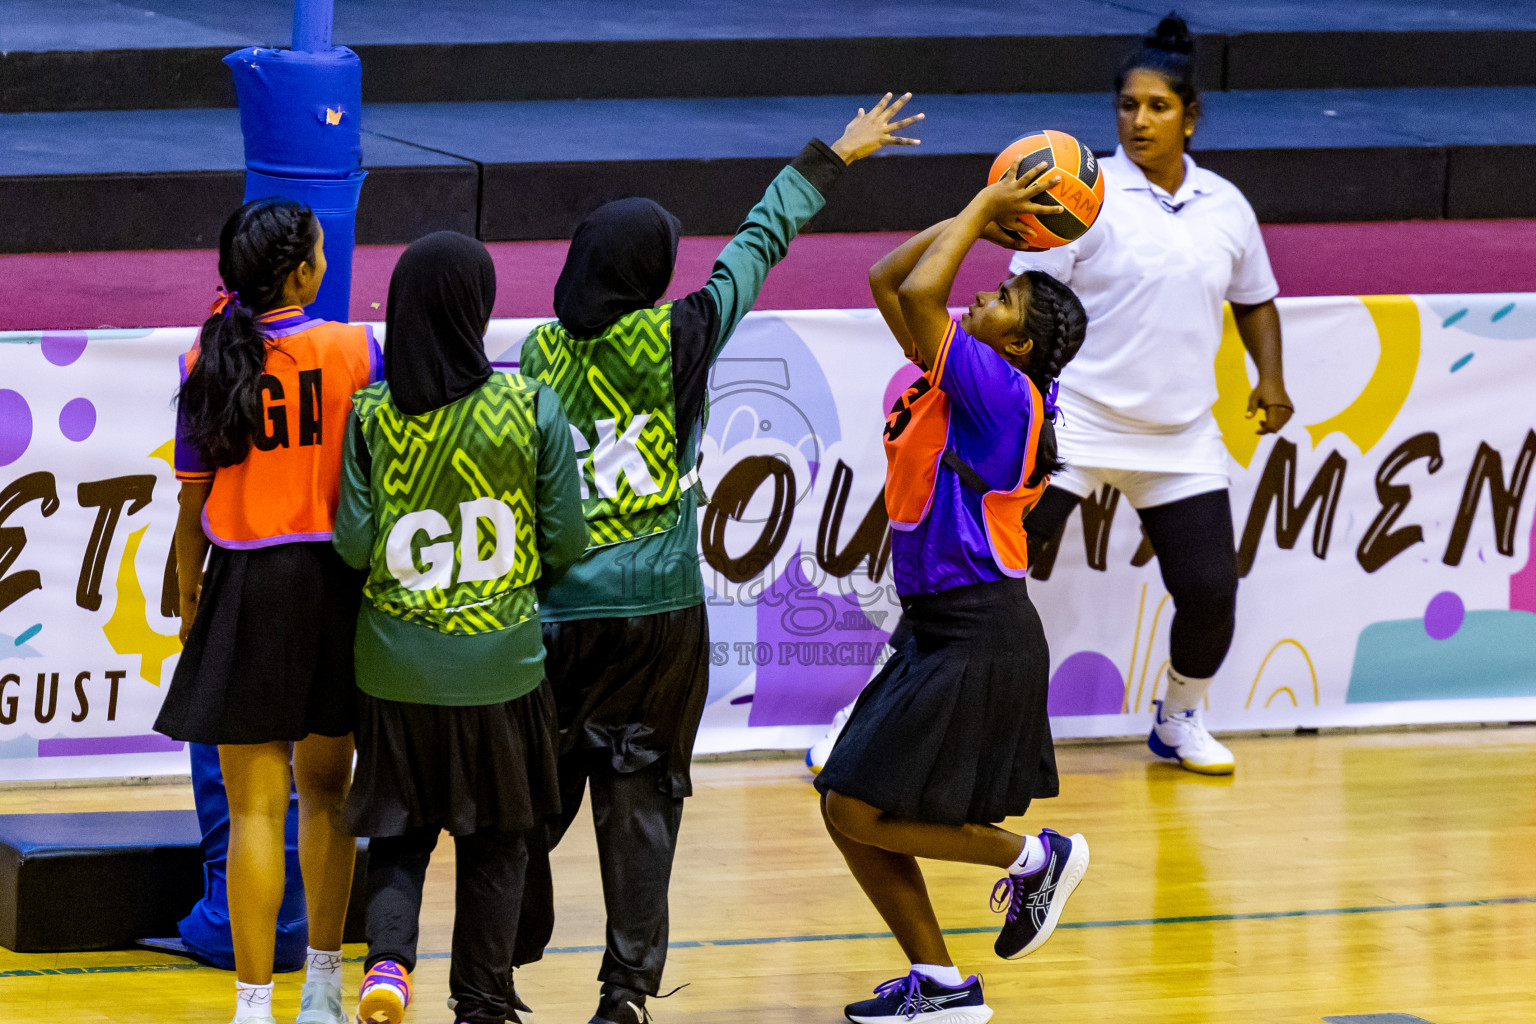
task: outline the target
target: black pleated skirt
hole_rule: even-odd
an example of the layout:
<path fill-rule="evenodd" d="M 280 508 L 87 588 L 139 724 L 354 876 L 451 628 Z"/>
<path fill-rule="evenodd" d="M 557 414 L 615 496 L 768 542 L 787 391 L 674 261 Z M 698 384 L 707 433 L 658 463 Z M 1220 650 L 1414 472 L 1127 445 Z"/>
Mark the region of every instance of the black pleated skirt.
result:
<path fill-rule="evenodd" d="M 1057 796 L 1059 785 L 1047 710 L 1049 652 L 1041 623 L 1022 579 L 1008 579 L 902 599 L 909 635 L 864 691 L 815 785 L 822 792 L 836 792 L 902 817 L 941 824 L 992 823 L 1025 813 L 1033 799 Z"/>
<path fill-rule="evenodd" d="M 311 734 L 338 737 L 352 732 L 355 720 L 354 640 L 364 574 L 347 566 L 327 541 L 286 543 L 246 551 L 213 546 L 196 617 L 155 725 L 156 730 L 175 739 L 204 744 L 246 744 L 300 740 Z"/>
<path fill-rule="evenodd" d="M 401 836 L 410 829 L 432 826 L 458 836 L 486 830 L 508 832 L 528 830 L 544 816 L 560 812 L 554 695 L 547 681 L 534 691 L 507 702 L 480 706 L 445 706 L 389 701 L 358 692 L 357 764 L 346 808 L 348 826 L 355 836 Z"/>

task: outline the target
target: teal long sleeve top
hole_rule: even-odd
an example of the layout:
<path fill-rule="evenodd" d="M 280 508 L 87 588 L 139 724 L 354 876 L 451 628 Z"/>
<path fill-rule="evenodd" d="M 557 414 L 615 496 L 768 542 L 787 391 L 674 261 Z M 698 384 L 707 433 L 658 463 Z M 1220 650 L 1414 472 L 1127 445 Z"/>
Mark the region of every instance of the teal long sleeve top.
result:
<path fill-rule="evenodd" d="M 718 257 L 705 287 L 672 303 L 671 341 L 677 417 L 683 448 L 679 464 L 690 468 L 697 458 L 697 426 L 702 419 L 709 370 L 758 296 L 772 267 L 783 259 L 793 238 L 822 207 L 846 166 L 828 146 L 816 139 L 779 173 Z M 704 582 L 699 560 L 696 488 L 685 494 L 678 526 L 664 533 L 590 551 L 549 592 L 541 613 L 546 621 L 628 617 L 663 613 L 696 606 L 704 601 Z"/>

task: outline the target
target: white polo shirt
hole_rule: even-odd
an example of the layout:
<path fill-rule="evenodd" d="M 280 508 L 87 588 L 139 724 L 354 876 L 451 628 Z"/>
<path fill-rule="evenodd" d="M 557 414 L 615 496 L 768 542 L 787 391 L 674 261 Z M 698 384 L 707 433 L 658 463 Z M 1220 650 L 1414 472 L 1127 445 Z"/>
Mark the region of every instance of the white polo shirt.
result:
<path fill-rule="evenodd" d="M 1120 149 L 1101 163 L 1106 180 L 1105 202 L 1095 225 L 1077 241 L 1047 252 L 1014 254 L 1011 271 L 1043 270 L 1073 288 L 1086 310 L 1089 324 L 1081 350 L 1060 376 L 1060 403 L 1065 418 L 1056 428 L 1062 457 L 1076 466 L 1172 472 L 1226 472 L 1227 456 L 1211 408 L 1217 397 L 1214 361 L 1222 336 L 1224 300 L 1251 305 L 1273 299 L 1279 291 L 1253 209 L 1234 185 L 1185 156 L 1185 179 L 1174 196 L 1154 184 Z"/>

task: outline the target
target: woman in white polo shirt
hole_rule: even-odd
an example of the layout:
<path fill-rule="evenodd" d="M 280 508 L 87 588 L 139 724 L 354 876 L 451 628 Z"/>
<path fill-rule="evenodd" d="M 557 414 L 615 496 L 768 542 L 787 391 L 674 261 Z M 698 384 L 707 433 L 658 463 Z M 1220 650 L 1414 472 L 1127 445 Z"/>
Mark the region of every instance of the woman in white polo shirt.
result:
<path fill-rule="evenodd" d="M 1117 488 L 1138 511 L 1174 605 L 1166 696 L 1158 702 L 1149 747 L 1195 772 L 1226 775 L 1235 769 L 1231 752 L 1209 734 L 1202 719 L 1203 698 L 1232 641 L 1237 581 L 1225 446 L 1211 409 L 1217 394 L 1213 362 L 1222 336 L 1223 302 L 1230 301 L 1239 333 L 1259 372 L 1248 406 L 1260 433 L 1278 432 L 1294 411 L 1283 382 L 1279 318 L 1273 300 L 1278 291 L 1254 212 L 1236 186 L 1198 165 L 1184 152 L 1201 113 L 1193 82 L 1192 39 L 1184 21 L 1170 14 L 1125 66 L 1115 84 L 1120 149 L 1103 163 L 1106 180 L 1105 204 L 1094 228 L 1074 243 L 1047 252 L 1015 254 L 1011 271 L 1044 270 L 1078 293 L 1090 320 L 1082 351 L 1060 376 L 1058 443 L 1068 469 L 1057 475 L 1026 523 L 1033 541 L 1047 541 L 1059 535 L 1073 507 L 1107 483 Z"/>

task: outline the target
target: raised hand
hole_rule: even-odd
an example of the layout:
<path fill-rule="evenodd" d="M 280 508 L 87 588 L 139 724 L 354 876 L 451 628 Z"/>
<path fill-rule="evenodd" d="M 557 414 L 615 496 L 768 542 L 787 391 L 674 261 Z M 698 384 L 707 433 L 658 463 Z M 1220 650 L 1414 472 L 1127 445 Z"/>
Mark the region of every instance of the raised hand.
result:
<path fill-rule="evenodd" d="M 858 113 L 847 125 L 842 136 L 830 146 L 845 163 L 850 164 L 871 154 L 886 145 L 917 145 L 921 140 L 894 134 L 899 131 L 923 119 L 925 115 L 921 113 L 896 121 L 892 120 L 912 98 L 912 93 L 907 93 L 893 101 L 893 94 L 887 93 L 871 110 L 859 109 Z"/>
<path fill-rule="evenodd" d="M 1042 204 L 1033 201 L 1035 196 L 1060 183 L 1060 175 L 1053 171 L 1048 173 L 1044 164 L 1020 172 L 1024 157 L 1020 157 L 1014 164 L 1010 172 L 978 193 L 977 200 L 983 203 L 994 221 L 1012 231 L 1022 233 L 1022 227 L 1015 227 L 1020 216 L 1061 213 L 1064 207 L 1053 204 Z"/>

